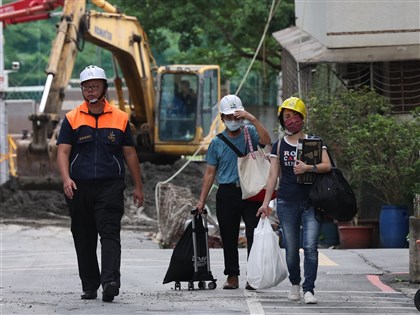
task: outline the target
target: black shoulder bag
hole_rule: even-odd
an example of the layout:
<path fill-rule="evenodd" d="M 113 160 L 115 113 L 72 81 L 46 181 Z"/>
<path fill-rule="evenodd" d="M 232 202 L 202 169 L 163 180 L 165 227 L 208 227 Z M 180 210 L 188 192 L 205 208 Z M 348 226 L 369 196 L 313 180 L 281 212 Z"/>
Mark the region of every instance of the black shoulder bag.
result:
<path fill-rule="evenodd" d="M 339 221 L 343 222 L 352 220 L 357 212 L 357 202 L 356 197 L 350 185 L 345 178 L 341 170 L 337 168 L 329 152 L 327 150 L 332 166 L 331 172 L 325 173 L 318 173 L 312 186 L 310 191 L 309 196 L 316 210 L 320 211 L 321 214 L 329 216 Z"/>

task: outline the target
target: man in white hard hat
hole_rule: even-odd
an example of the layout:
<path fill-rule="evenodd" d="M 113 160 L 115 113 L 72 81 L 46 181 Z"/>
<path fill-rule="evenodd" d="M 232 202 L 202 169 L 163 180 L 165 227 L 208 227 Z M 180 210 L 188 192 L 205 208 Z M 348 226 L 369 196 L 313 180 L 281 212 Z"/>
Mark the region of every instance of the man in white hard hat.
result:
<path fill-rule="evenodd" d="M 97 299 L 97 289 L 102 285 L 103 289 L 102 301 L 107 302 L 112 302 L 115 296 L 119 295 L 120 283 L 121 246 L 120 238 L 121 221 L 124 211 L 124 195 L 125 183 L 124 179 L 125 171 L 124 162 L 126 162 L 132 176 L 135 187 L 133 194 L 134 203 L 140 207 L 143 203 L 143 193 L 139 162 L 132 138 L 128 115 L 110 104 L 106 99 L 107 85 L 107 79 L 104 70 L 92 65 L 85 68 L 80 74 L 80 83 L 84 102 L 76 108 L 66 114 L 63 120 L 57 141 L 58 147 L 57 164 L 63 183 L 63 188 L 66 200 L 69 207 L 71 219 L 71 229 L 77 254 L 79 274 L 83 290 L 82 299 Z M 96 253 L 98 234 L 101 242 L 101 269 L 99 265 Z"/>
<path fill-rule="evenodd" d="M 206 156 L 207 165 L 203 180 L 201 192 L 196 208 L 200 211 L 205 207 L 207 197 L 216 177 L 219 185 L 216 197 L 216 212 L 223 244 L 224 260 L 224 274 L 228 276 L 222 289 L 237 289 L 239 285 L 238 277 L 240 273 L 239 266 L 238 241 L 241 217 L 245 224 L 248 252 L 248 256 L 252 245 L 254 229 L 258 224 L 259 219 L 256 215 L 261 203 L 243 200 L 239 181 L 238 166 L 237 162 L 238 156 L 221 137 L 223 137 L 243 153 L 247 152 L 244 135 L 244 120 L 248 121 L 253 125 L 247 125 L 254 149 L 257 149 L 257 143 L 263 146 L 271 144 L 269 132 L 254 116 L 245 110 L 239 97 L 235 95 L 227 95 L 220 100 L 220 110 L 221 118 L 226 128 L 223 132 L 213 139 L 209 146 Z M 250 290 L 254 289 L 247 283 L 245 287 Z"/>

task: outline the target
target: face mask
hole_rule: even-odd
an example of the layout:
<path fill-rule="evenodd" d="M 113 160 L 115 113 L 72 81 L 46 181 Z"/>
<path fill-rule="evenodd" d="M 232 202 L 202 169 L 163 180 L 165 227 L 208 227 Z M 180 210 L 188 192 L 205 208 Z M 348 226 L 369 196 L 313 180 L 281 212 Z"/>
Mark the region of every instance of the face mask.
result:
<path fill-rule="evenodd" d="M 291 133 L 291 134 L 295 134 L 301 130 L 303 126 L 303 120 L 300 115 L 295 115 L 285 120 L 284 123 L 285 129 Z"/>
<path fill-rule="evenodd" d="M 233 132 L 238 130 L 242 125 L 242 120 L 236 121 L 238 120 L 233 120 L 229 121 L 224 121 L 225 126 L 229 131 Z"/>

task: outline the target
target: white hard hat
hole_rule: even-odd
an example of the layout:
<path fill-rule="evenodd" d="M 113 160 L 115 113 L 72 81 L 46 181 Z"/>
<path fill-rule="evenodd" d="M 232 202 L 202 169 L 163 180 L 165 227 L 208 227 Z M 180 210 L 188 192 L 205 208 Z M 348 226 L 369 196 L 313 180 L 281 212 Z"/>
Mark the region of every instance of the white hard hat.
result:
<path fill-rule="evenodd" d="M 244 110 L 244 108 L 240 99 L 240 98 L 235 95 L 227 95 L 222 98 L 220 102 L 220 112 L 223 114 L 228 115 L 232 114 L 237 110 Z"/>
<path fill-rule="evenodd" d="M 94 65 L 88 65 L 80 74 L 80 83 L 82 83 L 89 80 L 96 79 L 102 79 L 106 81 L 107 80 L 105 72 L 103 69 Z"/>

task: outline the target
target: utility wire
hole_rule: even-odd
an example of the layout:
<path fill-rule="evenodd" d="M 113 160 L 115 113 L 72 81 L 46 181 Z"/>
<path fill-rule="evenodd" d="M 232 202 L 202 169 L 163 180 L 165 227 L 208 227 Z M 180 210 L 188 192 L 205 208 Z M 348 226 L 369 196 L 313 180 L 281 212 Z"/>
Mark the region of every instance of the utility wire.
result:
<path fill-rule="evenodd" d="M 273 0 L 268 18 L 264 31 L 257 49 L 249 66 L 237 90 L 235 93 L 237 96 L 242 87 L 251 69 L 260 50 L 263 43 L 271 21 L 277 9 L 281 2 L 281 0 L 279 0 L 277 4 L 276 5 L 276 0 Z"/>

